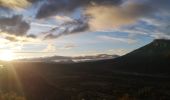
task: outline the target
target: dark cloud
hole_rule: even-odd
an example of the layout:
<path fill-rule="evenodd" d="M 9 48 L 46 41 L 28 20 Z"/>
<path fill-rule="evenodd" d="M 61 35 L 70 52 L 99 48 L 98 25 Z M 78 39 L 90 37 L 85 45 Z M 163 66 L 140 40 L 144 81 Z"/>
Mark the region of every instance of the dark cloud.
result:
<path fill-rule="evenodd" d="M 10 41 L 13 42 L 17 42 L 18 40 L 16 37 L 6 36 L 5 39 Z"/>
<path fill-rule="evenodd" d="M 32 38 L 37 38 L 37 36 L 32 34 L 30 34 L 25 37 Z"/>
<path fill-rule="evenodd" d="M 13 36 L 13 35 L 6 34 L 2 34 L 3 38 L 11 42 L 25 42 L 30 41 L 30 39 L 26 37 Z"/>
<path fill-rule="evenodd" d="M 66 49 L 71 49 L 77 47 L 76 45 L 72 44 L 68 44 L 63 47 Z"/>
<path fill-rule="evenodd" d="M 148 1 L 150 5 L 150 6 L 154 7 L 154 9 L 158 10 L 159 9 L 160 10 L 169 11 L 170 7 L 169 4 L 170 6 L 170 0 L 150 0 Z"/>
<path fill-rule="evenodd" d="M 0 28 L 1 32 L 5 32 L 12 35 L 18 36 L 22 36 L 26 35 L 27 32 L 30 28 L 29 22 L 28 24 L 27 22 L 23 20 L 23 16 L 21 15 L 15 15 L 11 17 L 1 17 L 0 20 Z"/>
<path fill-rule="evenodd" d="M 84 7 L 95 4 L 106 5 L 117 5 L 121 3 L 121 0 L 47 0 L 48 3 L 44 3 L 39 10 L 36 17 L 39 18 L 44 18 L 54 15 L 58 13 L 68 13 L 74 11 L 75 9 L 80 7 Z"/>
<path fill-rule="evenodd" d="M 54 28 L 47 32 L 47 36 L 46 34 L 45 39 L 59 38 L 59 37 L 67 35 L 74 34 L 86 31 L 89 29 L 89 26 L 86 20 L 88 20 L 84 18 L 82 19 L 75 20 L 67 22 L 66 22 L 62 24 L 58 27 Z"/>
<path fill-rule="evenodd" d="M 29 2 L 34 3 L 40 1 L 43 1 L 41 0 L 27 0 Z"/>

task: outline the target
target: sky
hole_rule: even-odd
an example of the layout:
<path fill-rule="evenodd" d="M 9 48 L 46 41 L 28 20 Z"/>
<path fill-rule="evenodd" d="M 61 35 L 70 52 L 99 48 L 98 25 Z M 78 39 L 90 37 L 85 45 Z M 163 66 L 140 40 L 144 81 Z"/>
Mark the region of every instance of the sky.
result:
<path fill-rule="evenodd" d="M 80 56 L 102 54 L 110 54 L 123 55 L 145 45 L 149 43 L 155 39 L 170 39 L 170 12 L 170 0 L 0 0 L 0 52 L 8 50 L 15 52 L 16 58 L 22 58 L 51 56 L 55 55 L 66 56 Z"/>

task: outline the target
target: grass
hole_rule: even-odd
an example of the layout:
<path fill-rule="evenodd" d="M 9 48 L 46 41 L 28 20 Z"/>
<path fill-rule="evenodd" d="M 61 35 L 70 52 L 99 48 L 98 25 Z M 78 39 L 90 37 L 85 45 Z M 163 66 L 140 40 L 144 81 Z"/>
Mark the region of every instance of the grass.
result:
<path fill-rule="evenodd" d="M 13 63 L 11 68 L 7 66 L 0 70 L 0 91 L 1 89 L 0 96 L 0 100 L 170 100 L 170 79 L 167 77 L 141 76 L 125 73 L 124 74 L 117 72 L 117 73 L 112 70 L 107 69 L 106 67 L 94 66 L 87 66 L 86 64 L 70 65 L 55 64 L 47 63 L 40 63 L 27 62 L 23 63 Z M 15 72 L 10 70 L 11 69 L 15 70 L 16 74 L 17 74 L 18 78 L 17 80 L 12 76 L 16 75 L 10 73 Z M 22 84 L 18 86 L 16 81 L 19 81 Z"/>

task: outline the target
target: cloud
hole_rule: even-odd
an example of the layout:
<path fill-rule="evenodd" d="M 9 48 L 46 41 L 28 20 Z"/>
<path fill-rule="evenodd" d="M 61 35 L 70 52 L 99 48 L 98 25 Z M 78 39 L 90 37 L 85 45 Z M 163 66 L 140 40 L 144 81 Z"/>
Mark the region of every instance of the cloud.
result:
<path fill-rule="evenodd" d="M 22 17 L 24 16 L 20 15 L 15 15 L 11 17 L 1 17 L 0 20 L 0 31 L 2 32 L 6 32 L 6 33 L 18 36 L 22 36 L 26 35 L 27 32 L 30 28 L 29 22 L 28 24 L 26 21 L 24 21 Z"/>
<path fill-rule="evenodd" d="M 42 0 L 27 0 L 29 2 L 34 3 L 37 2 Z"/>
<path fill-rule="evenodd" d="M 36 2 L 40 2 L 42 4 L 39 4 L 40 8 L 38 7 L 35 9 L 39 9 L 36 14 L 36 20 L 41 19 L 45 19 L 49 17 L 58 20 L 56 24 L 50 25 L 35 23 L 33 21 L 32 25 L 51 28 L 52 29 L 44 33 L 45 39 L 53 39 L 63 36 L 78 33 L 83 33 L 89 31 L 98 31 L 108 29 L 113 29 L 121 31 L 120 27 L 135 25 L 131 28 L 124 28 L 122 31 L 124 31 L 135 34 L 143 34 L 148 35 L 154 37 L 166 37 L 170 32 L 169 28 L 170 24 L 169 25 L 170 16 L 169 12 L 170 6 L 170 0 L 0 0 L 0 8 L 6 9 L 10 9 L 15 10 L 15 8 L 23 8 L 27 7 L 32 4 L 36 4 Z M 29 29 L 29 23 L 23 20 L 20 15 L 15 15 L 11 17 L 0 17 L 0 27 L 1 31 L 4 31 L 17 36 L 27 36 L 26 34 Z M 151 24 L 151 26 L 156 27 L 152 30 L 147 28 L 136 24 L 144 18 L 147 24 Z M 79 15 L 75 15 L 76 17 L 82 14 L 83 19 L 73 18 L 72 14 L 80 8 L 81 8 Z M 156 19 L 155 16 L 159 16 Z M 16 18 L 18 21 L 16 22 Z"/>
<path fill-rule="evenodd" d="M 45 3 L 42 6 L 39 10 L 37 14 L 37 18 L 44 18 L 58 14 L 63 13 L 72 13 L 75 9 L 80 8 L 84 8 L 82 11 L 83 15 L 87 17 L 88 15 L 88 20 L 86 20 L 88 24 L 90 29 L 96 31 L 94 30 L 99 30 L 113 28 L 117 28 L 123 26 L 129 25 L 130 24 L 134 24 L 140 20 L 142 18 L 147 17 L 151 17 L 155 14 L 164 13 L 168 13 L 170 6 L 169 8 L 170 1 L 168 0 L 163 0 L 165 1 L 159 0 L 82 0 L 84 1 L 80 0 L 50 0 Z M 49 35 L 49 37 L 53 37 L 53 35 Z M 58 18 L 61 19 L 61 18 L 62 17 Z"/>
<path fill-rule="evenodd" d="M 37 14 L 37 18 L 44 18 L 55 15 L 62 12 L 63 13 L 69 13 L 73 11 L 78 8 L 85 7 L 86 7 L 93 4 L 109 5 L 116 5 L 120 3 L 122 1 L 120 0 L 47 0 L 47 2 L 44 2 L 44 3 L 39 10 Z M 45 12 L 47 13 L 44 13 Z"/>
<path fill-rule="evenodd" d="M 143 35 L 158 39 L 162 38 L 166 39 L 170 39 L 170 28 L 169 30 L 170 24 L 169 22 L 170 18 L 169 10 L 170 8 L 170 1 L 168 0 L 126 0 L 119 6 L 105 6 L 97 5 L 91 6 L 86 9 L 85 13 L 92 16 L 90 20 L 89 21 L 89 25 L 91 29 L 96 30 L 110 29 L 114 29 L 114 31 L 123 32 L 129 33 L 131 36 L 139 35 Z"/>
<path fill-rule="evenodd" d="M 121 56 L 126 54 L 131 51 L 124 49 L 117 48 L 119 49 L 112 49 L 105 51 L 109 54 L 115 54 Z"/>
<path fill-rule="evenodd" d="M 169 11 L 167 12 L 169 12 L 170 7 L 169 4 L 170 6 L 170 1 L 168 0 L 149 0 L 148 3 L 148 5 L 149 3 L 151 7 L 152 6 L 156 11 L 159 10 L 165 12 Z"/>
<path fill-rule="evenodd" d="M 150 37 L 154 39 L 170 39 L 170 28 L 169 30 L 170 23 L 168 21 L 170 20 L 170 16 L 169 15 L 165 15 L 161 14 L 159 15 L 150 17 L 146 17 L 139 20 L 139 21 L 132 25 L 127 25 L 129 26 L 121 27 L 113 30 L 116 32 L 121 32 L 128 33 L 129 35 L 129 37 L 134 38 L 137 36 L 145 36 Z"/>
<path fill-rule="evenodd" d="M 17 42 L 18 41 L 17 38 L 11 36 L 8 36 L 4 38 L 6 39 L 13 42 Z"/>
<path fill-rule="evenodd" d="M 105 6 L 97 5 L 88 7 L 85 12 L 86 15 L 90 15 L 91 16 L 91 20 L 90 18 L 89 23 L 92 29 L 98 30 L 99 29 L 103 29 L 116 28 L 125 25 L 127 25 L 135 23 L 138 19 L 148 15 L 152 13 L 152 8 L 148 5 L 137 3 L 127 1 L 127 2 L 122 3 L 120 6 Z"/>
<path fill-rule="evenodd" d="M 67 44 L 62 48 L 61 49 L 65 50 L 69 50 L 77 47 L 77 45 L 73 44 Z"/>
<path fill-rule="evenodd" d="M 119 27 L 123 25 L 127 25 L 135 23 L 139 18 L 144 17 L 149 15 L 153 12 L 153 8 L 150 6 L 148 2 L 135 2 L 138 0 L 82 0 L 50 0 L 46 2 L 44 2 L 44 3 L 40 8 L 36 16 L 37 19 L 45 18 L 56 15 L 56 14 L 65 13 L 73 13 L 75 9 L 80 8 L 84 8 L 82 11 L 82 16 L 87 19 L 82 19 L 80 20 L 82 21 L 76 20 L 71 21 L 72 19 L 60 17 L 61 16 L 57 16 L 56 19 L 63 20 L 65 23 L 58 27 L 54 28 L 48 32 L 48 33 L 45 37 L 45 39 L 49 39 L 56 38 L 66 35 L 76 33 L 80 33 L 89 30 L 93 31 L 105 29 L 115 28 Z"/>
<path fill-rule="evenodd" d="M 132 43 L 136 43 L 137 41 L 133 39 L 126 38 L 114 37 L 109 36 L 105 35 L 101 35 L 97 37 L 98 39 L 106 41 L 117 42 L 130 43 L 131 44 Z"/>
<path fill-rule="evenodd" d="M 52 44 L 48 44 L 47 47 L 42 51 L 45 52 L 56 52 L 56 47 Z"/>
<path fill-rule="evenodd" d="M 33 22 L 32 21 L 31 25 L 38 26 L 38 27 L 42 27 L 46 28 L 47 27 L 51 28 L 56 27 L 56 25 L 44 24 Z"/>
<path fill-rule="evenodd" d="M 67 16 L 55 16 L 55 19 L 61 21 L 68 22 L 73 21 L 73 19 Z"/>
<path fill-rule="evenodd" d="M 57 14 L 65 12 L 69 12 L 72 13 L 75 9 L 80 8 L 86 8 L 82 11 L 84 11 L 85 16 L 91 16 L 90 20 L 89 21 L 90 25 L 91 25 L 96 28 L 106 27 L 113 28 L 113 27 L 131 23 L 135 22 L 139 17 L 142 17 L 151 13 L 152 11 L 152 7 L 148 4 L 150 3 L 142 2 L 144 3 L 138 2 L 133 2 L 138 0 L 123 0 L 125 1 L 119 0 L 78 0 L 71 0 L 67 1 L 61 0 L 51 0 L 47 2 L 49 3 L 44 3 L 37 13 L 37 18 L 45 18 L 51 16 L 53 16 Z M 45 12 L 47 13 L 44 13 Z"/>
<path fill-rule="evenodd" d="M 31 37 L 21 36 L 17 36 L 3 32 L 0 32 L 1 36 L 1 39 L 3 39 L 9 42 L 22 42 L 23 43 L 24 42 L 28 42 L 33 41 L 35 40 Z"/>
<path fill-rule="evenodd" d="M 59 26 L 54 28 L 47 32 L 45 33 L 47 33 L 45 37 L 43 38 L 45 39 L 49 39 L 58 38 L 62 36 L 73 34 L 80 33 L 88 30 L 89 28 L 89 26 L 85 18 L 81 18 L 83 19 L 73 20 L 65 22 Z"/>
<path fill-rule="evenodd" d="M 0 7 L 3 7 L 12 9 L 19 8 L 23 8 L 29 5 L 30 3 L 26 0 L 0 0 Z M 31 0 L 29 0 L 29 1 L 30 1 Z"/>
<path fill-rule="evenodd" d="M 32 34 L 30 34 L 25 37 L 33 38 L 37 38 L 37 36 Z"/>

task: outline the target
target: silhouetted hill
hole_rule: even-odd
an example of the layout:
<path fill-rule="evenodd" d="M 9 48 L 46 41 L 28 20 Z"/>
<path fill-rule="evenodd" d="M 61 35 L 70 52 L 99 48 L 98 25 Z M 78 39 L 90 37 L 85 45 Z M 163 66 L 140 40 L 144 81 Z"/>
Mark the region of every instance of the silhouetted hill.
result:
<path fill-rule="evenodd" d="M 126 55 L 126 56 L 130 57 L 131 56 L 146 57 L 153 57 L 155 56 L 168 57 L 170 56 L 170 40 L 156 39 L 158 40 L 155 40 L 149 44 L 134 51 Z"/>
<path fill-rule="evenodd" d="M 145 46 L 131 52 L 121 57 L 117 58 L 114 60 L 116 63 L 116 69 L 136 72 L 149 73 L 158 73 L 169 74 L 170 72 L 170 40 L 158 39 L 157 39 Z"/>

